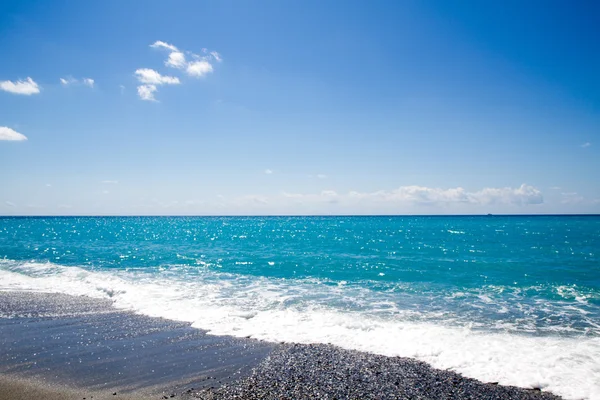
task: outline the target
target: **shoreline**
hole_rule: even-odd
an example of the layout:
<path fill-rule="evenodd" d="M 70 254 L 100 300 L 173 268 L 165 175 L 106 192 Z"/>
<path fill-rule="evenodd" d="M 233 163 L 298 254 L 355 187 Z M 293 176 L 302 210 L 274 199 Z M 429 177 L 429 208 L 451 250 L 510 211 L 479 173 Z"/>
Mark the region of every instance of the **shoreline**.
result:
<path fill-rule="evenodd" d="M 185 323 L 149 317 L 113 308 L 111 301 L 65 295 L 30 292 L 0 292 L 0 348 L 6 349 L 0 355 L 0 399 L 27 399 L 35 393 L 38 398 L 50 399 L 115 398 L 130 399 L 193 398 L 209 399 L 296 398 L 466 398 L 561 399 L 547 392 L 483 383 L 449 371 L 437 370 L 422 362 L 407 358 L 381 356 L 322 344 L 309 345 L 268 343 L 254 339 L 210 335 Z"/>

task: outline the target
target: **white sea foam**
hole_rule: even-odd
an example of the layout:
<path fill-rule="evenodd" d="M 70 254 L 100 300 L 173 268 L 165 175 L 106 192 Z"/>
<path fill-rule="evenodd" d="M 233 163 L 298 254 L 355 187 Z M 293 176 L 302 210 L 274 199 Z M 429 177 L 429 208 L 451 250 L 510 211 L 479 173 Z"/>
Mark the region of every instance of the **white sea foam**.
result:
<path fill-rule="evenodd" d="M 208 330 L 214 334 L 249 336 L 263 340 L 308 343 L 332 343 L 342 347 L 392 356 L 414 357 L 442 369 L 452 369 L 466 376 L 489 382 L 526 387 L 539 387 L 570 399 L 600 399 L 600 338 L 596 336 L 565 337 L 548 335 L 535 336 L 510 333 L 491 333 L 465 325 L 459 326 L 414 318 L 414 311 L 404 311 L 384 302 L 373 304 L 372 308 L 353 311 L 312 300 L 325 297 L 343 302 L 345 297 L 364 297 L 364 293 L 353 293 L 348 285 L 323 285 L 316 281 L 293 281 L 221 274 L 206 271 L 202 274 L 190 275 L 175 267 L 156 274 L 136 271 L 90 271 L 76 267 L 66 267 L 49 263 L 19 263 L 0 259 L 0 290 L 27 290 L 62 293 L 112 299 L 116 307 L 149 315 L 190 322 L 195 327 Z M 393 311 L 384 315 L 373 312 L 377 307 Z"/>

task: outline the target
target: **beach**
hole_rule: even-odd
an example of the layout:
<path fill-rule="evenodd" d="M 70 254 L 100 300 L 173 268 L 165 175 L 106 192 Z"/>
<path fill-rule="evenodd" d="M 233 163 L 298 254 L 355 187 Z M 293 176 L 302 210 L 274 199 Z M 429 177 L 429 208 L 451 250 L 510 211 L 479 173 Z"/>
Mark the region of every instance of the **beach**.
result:
<path fill-rule="evenodd" d="M 434 399 L 444 398 L 557 399 L 549 393 L 479 382 L 452 372 L 433 369 L 423 362 L 401 357 L 388 357 L 355 351 L 324 344 L 295 344 L 273 343 L 253 339 L 211 335 L 184 323 L 149 317 L 113 308 L 110 300 L 91 299 L 86 297 L 28 292 L 0 292 L 0 373 L 0 399 L 27 399 L 32 398 L 55 399 L 157 399 L 166 398 L 241 399 L 276 398 L 355 398 L 400 399 L 411 398 Z"/>

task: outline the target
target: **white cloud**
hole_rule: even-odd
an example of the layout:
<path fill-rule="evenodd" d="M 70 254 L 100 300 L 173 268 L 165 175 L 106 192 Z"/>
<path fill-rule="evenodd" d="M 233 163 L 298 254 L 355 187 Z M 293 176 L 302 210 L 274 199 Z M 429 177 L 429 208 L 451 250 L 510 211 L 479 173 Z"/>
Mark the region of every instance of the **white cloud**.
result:
<path fill-rule="evenodd" d="M 165 62 L 165 65 L 176 68 L 180 69 L 184 69 L 187 64 L 186 59 L 184 53 L 179 50 L 176 46 L 161 41 L 157 41 L 149 47 L 156 48 L 162 48 L 166 49 L 170 51 L 168 58 Z"/>
<path fill-rule="evenodd" d="M 29 95 L 41 93 L 38 85 L 32 78 L 28 77 L 25 81 L 21 80 L 14 82 L 8 80 L 6 81 L 0 81 L 0 89 L 11 93 L 25 95 Z"/>
<path fill-rule="evenodd" d="M 591 143 L 589 142 L 587 142 L 581 145 L 582 148 L 586 148 L 591 146 Z"/>
<path fill-rule="evenodd" d="M 118 181 L 116 180 L 105 180 L 100 183 L 107 184 L 118 184 Z"/>
<path fill-rule="evenodd" d="M 165 64 L 172 67 L 181 69 L 185 67 L 186 66 L 186 62 L 185 55 L 181 52 L 176 51 L 170 53 L 168 58 Z"/>
<path fill-rule="evenodd" d="M 137 87 L 138 94 L 139 96 L 142 100 L 151 101 L 156 101 L 154 94 L 157 90 L 156 86 L 154 85 L 142 85 Z"/>
<path fill-rule="evenodd" d="M 204 56 L 200 56 L 191 52 L 187 52 L 195 61 L 188 62 L 183 51 L 171 44 L 161 41 L 157 41 L 149 47 L 160 49 L 165 49 L 170 52 L 165 64 L 167 66 L 179 69 L 185 70 L 189 76 L 198 77 L 202 77 L 209 73 L 213 72 L 213 66 L 210 61 L 222 62 L 222 56 L 216 51 L 209 51 L 205 48 L 202 49 L 202 53 L 207 54 Z"/>
<path fill-rule="evenodd" d="M 273 174 L 273 171 L 269 169 L 267 169 L 263 172 L 266 174 Z"/>
<path fill-rule="evenodd" d="M 13 202 L 7 201 L 4 202 L 5 205 L 10 207 L 14 207 L 16 206 Z"/>
<path fill-rule="evenodd" d="M 190 62 L 187 66 L 186 72 L 191 76 L 197 77 L 201 77 L 213 71 L 213 67 L 209 62 L 205 60 Z"/>
<path fill-rule="evenodd" d="M 155 48 L 165 48 L 172 51 L 178 51 L 177 47 L 175 47 L 175 46 L 162 41 L 157 41 L 151 45 L 150 46 L 150 47 Z"/>
<path fill-rule="evenodd" d="M 166 76 L 161 75 L 160 73 L 154 70 L 146 68 L 135 70 L 135 74 L 139 82 L 146 84 L 154 85 L 173 84 L 180 84 L 180 80 L 176 77 Z"/>
<path fill-rule="evenodd" d="M 49 183 L 48 183 L 44 186 L 48 187 L 52 187 L 53 186 Z"/>
<path fill-rule="evenodd" d="M 144 84 L 137 87 L 139 97 L 143 100 L 152 101 L 156 101 L 154 95 L 157 90 L 157 85 L 172 84 L 180 84 L 178 77 L 164 76 L 154 70 L 146 68 L 135 70 L 136 77 L 140 83 Z"/>
<path fill-rule="evenodd" d="M 0 141 L 23 141 L 28 140 L 26 136 L 22 134 L 17 132 L 10 128 L 0 126 Z"/>
<path fill-rule="evenodd" d="M 200 56 L 190 52 L 184 52 L 174 45 L 163 41 L 157 41 L 150 45 L 151 48 L 167 50 L 169 54 L 165 62 L 166 66 L 178 69 L 184 71 L 188 75 L 194 77 L 202 77 L 214 71 L 211 61 L 222 62 L 222 57 L 218 52 L 214 51 L 208 52 L 208 49 L 201 49 L 205 56 Z M 156 101 L 155 94 L 157 91 L 157 86 L 165 84 L 180 84 L 179 77 L 165 76 L 154 70 L 146 68 L 136 70 L 135 74 L 139 82 L 144 85 L 138 86 L 138 94 L 142 100 Z M 195 61 L 187 61 L 186 54 L 194 60 Z"/>
<path fill-rule="evenodd" d="M 497 203 L 523 205 L 530 204 L 543 204 L 543 197 L 541 192 L 535 187 L 523 184 L 518 188 L 511 188 L 507 187 L 503 188 L 486 188 L 478 192 L 470 194 L 471 202 L 482 204 L 495 204 Z"/>
<path fill-rule="evenodd" d="M 93 89 L 95 82 L 93 79 L 89 78 L 83 78 L 83 84 Z"/>
<path fill-rule="evenodd" d="M 323 174 L 318 174 L 317 177 L 319 179 L 326 179 L 327 177 L 327 175 Z"/>

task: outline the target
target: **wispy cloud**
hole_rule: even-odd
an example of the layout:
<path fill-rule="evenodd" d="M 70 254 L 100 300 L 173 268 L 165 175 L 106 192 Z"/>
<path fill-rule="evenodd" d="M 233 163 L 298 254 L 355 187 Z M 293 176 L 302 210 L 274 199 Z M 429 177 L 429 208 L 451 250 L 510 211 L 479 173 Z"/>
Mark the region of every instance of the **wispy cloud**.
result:
<path fill-rule="evenodd" d="M 150 47 L 155 48 L 164 48 L 173 51 L 178 51 L 177 47 L 175 47 L 175 46 L 162 41 L 157 41 L 151 45 L 150 46 Z"/>
<path fill-rule="evenodd" d="M 315 176 L 319 179 L 326 179 L 327 177 L 327 175 L 323 174 L 318 174 Z"/>
<path fill-rule="evenodd" d="M 284 192 L 283 195 L 284 198 L 291 199 L 298 203 L 339 203 L 344 200 L 348 198 L 348 196 L 343 196 L 339 195 L 336 191 L 332 190 L 325 190 L 321 192 L 316 194 L 306 194 L 290 193 Z"/>
<path fill-rule="evenodd" d="M 95 83 L 94 79 L 90 78 L 86 78 L 78 79 L 68 76 L 69 77 L 60 78 L 60 82 L 63 86 L 82 85 L 87 86 L 91 88 L 94 88 Z"/>
<path fill-rule="evenodd" d="M 68 77 L 64 78 L 60 78 L 60 81 L 62 85 L 67 86 L 77 83 L 77 80 L 71 77 Z"/>
<path fill-rule="evenodd" d="M 585 142 L 587 143 L 584 143 L 579 147 L 586 148 L 591 146 L 591 143 L 589 142 Z"/>
<path fill-rule="evenodd" d="M 100 183 L 107 184 L 118 184 L 118 181 L 116 180 L 105 180 Z"/>
<path fill-rule="evenodd" d="M 9 207 L 14 207 L 16 206 L 13 202 L 7 201 L 5 201 L 4 204 Z"/>
<path fill-rule="evenodd" d="M 584 197 L 580 195 L 576 192 L 564 192 L 566 193 L 561 193 L 562 197 L 561 202 L 563 204 L 579 204 L 585 201 Z"/>
<path fill-rule="evenodd" d="M 28 140 L 26 136 L 18 132 L 17 132 L 10 128 L 0 126 L 0 141 L 23 141 Z"/>
<path fill-rule="evenodd" d="M 273 174 L 273 171 L 271 169 L 267 169 L 263 172 L 266 174 Z"/>
<path fill-rule="evenodd" d="M 245 195 L 233 200 L 232 204 L 239 205 L 254 204 L 261 205 L 265 205 L 269 204 L 269 200 L 266 196 L 256 195 Z"/>
<path fill-rule="evenodd" d="M 25 80 L 21 80 L 14 82 L 9 80 L 5 81 L 0 81 L 0 89 L 11 93 L 25 95 L 29 95 L 36 94 L 40 93 L 40 89 L 38 85 L 32 78 L 29 77 Z"/>

